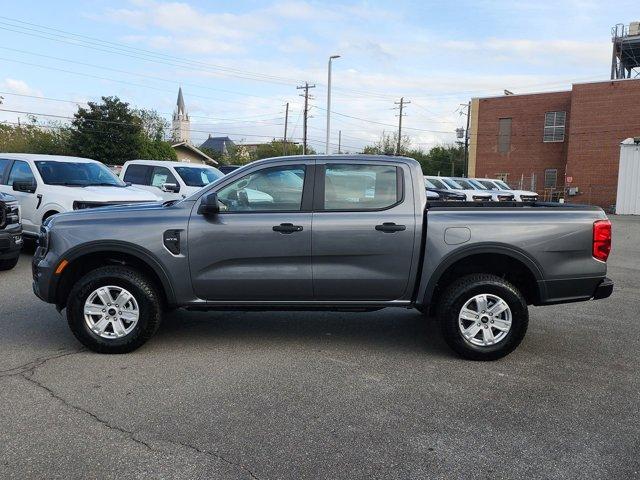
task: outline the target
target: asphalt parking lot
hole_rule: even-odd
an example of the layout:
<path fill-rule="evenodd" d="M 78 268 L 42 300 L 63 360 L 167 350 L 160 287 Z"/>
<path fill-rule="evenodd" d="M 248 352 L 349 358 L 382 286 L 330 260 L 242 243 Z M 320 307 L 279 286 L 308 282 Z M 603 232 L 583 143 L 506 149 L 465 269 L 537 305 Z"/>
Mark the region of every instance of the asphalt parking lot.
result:
<path fill-rule="evenodd" d="M 613 296 L 607 300 L 532 309 L 529 332 L 522 345 L 509 357 L 493 363 L 473 363 L 453 356 L 436 332 L 434 322 L 413 311 L 386 310 L 372 313 L 212 313 L 176 312 L 169 317 L 156 337 L 136 352 L 120 356 L 99 355 L 82 350 L 54 308 L 37 300 L 30 290 L 30 256 L 24 253 L 16 270 L 0 273 L 0 478 L 146 478 L 284 479 L 437 478 L 486 479 L 509 478 L 640 479 L 640 280 L 640 217 L 614 217 L 614 250 L 609 262 L 609 275 L 617 283 Z"/>

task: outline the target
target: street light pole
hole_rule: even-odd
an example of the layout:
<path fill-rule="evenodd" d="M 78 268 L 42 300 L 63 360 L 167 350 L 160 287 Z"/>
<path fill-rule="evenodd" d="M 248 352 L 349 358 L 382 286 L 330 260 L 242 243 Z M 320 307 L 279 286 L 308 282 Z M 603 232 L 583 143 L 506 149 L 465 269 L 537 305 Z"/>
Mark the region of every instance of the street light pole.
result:
<path fill-rule="evenodd" d="M 331 98 L 331 94 L 332 60 L 335 59 L 340 58 L 340 55 L 334 55 L 329 57 L 328 66 L 328 74 L 327 97 L 327 106 L 326 113 L 327 117 L 326 122 L 326 136 L 325 155 L 330 153 L 329 147 L 330 135 L 330 120 Z"/>

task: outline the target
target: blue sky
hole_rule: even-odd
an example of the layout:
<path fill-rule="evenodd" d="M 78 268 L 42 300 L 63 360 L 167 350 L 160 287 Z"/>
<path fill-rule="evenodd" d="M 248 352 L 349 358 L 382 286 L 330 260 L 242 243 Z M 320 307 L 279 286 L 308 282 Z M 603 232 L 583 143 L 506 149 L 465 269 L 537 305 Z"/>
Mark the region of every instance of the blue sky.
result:
<path fill-rule="evenodd" d="M 169 117 L 174 107 L 178 86 L 182 85 L 192 119 L 194 143 L 198 144 L 209 134 L 228 134 L 237 141 L 256 142 L 282 136 L 285 102 L 290 102 L 290 131 L 296 139 L 302 135 L 300 113 L 303 105 L 295 87 L 306 80 L 316 84 L 309 133 L 313 147 L 323 150 L 326 98 L 326 65 L 329 54 L 342 55 L 334 64 L 332 143 L 337 143 L 338 130 L 342 130 L 345 149 L 354 151 L 373 141 L 397 123 L 393 102 L 403 96 L 411 101 L 404 124 L 414 146 L 427 147 L 455 140 L 454 129 L 465 121 L 455 110 L 472 96 L 500 95 L 504 88 L 519 93 L 570 88 L 571 82 L 608 80 L 611 54 L 610 29 L 614 24 L 640 20 L 638 2 L 619 1 L 613 9 L 608 3 L 588 0 L 560 1 L 523 1 L 391 2 L 237 1 L 233 2 L 140 0 L 4 2 L 0 20 L 0 87 L 4 109 L 67 116 L 77 109 L 74 103 L 95 100 L 104 95 L 116 95 L 137 107 L 153 108 Z M 0 120 L 15 122 L 26 115 L 0 111 Z"/>

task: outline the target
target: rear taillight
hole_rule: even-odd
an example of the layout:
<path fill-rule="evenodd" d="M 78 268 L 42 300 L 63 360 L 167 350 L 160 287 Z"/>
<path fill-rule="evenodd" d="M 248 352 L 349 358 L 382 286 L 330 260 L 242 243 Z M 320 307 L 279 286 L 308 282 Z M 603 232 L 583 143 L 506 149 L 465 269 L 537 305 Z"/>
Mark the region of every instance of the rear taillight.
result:
<path fill-rule="evenodd" d="M 592 254 L 595 259 L 606 262 L 611 250 L 611 240 L 612 236 L 611 227 L 611 222 L 608 220 L 599 220 L 594 222 L 593 227 L 593 243 Z"/>

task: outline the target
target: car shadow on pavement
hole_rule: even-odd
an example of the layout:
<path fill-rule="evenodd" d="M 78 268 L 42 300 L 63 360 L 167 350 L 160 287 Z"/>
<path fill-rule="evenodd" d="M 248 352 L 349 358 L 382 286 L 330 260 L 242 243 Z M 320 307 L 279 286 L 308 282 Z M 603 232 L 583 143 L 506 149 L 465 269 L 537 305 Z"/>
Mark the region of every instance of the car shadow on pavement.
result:
<path fill-rule="evenodd" d="M 178 310 L 167 315 L 159 331 L 150 343 L 178 343 L 182 344 L 230 342 L 269 348 L 269 344 L 304 344 L 310 347 L 325 347 L 329 344 L 347 345 L 351 348 L 381 348 L 410 353 L 430 353 L 436 356 L 453 356 L 441 337 L 436 319 L 428 318 L 413 310 L 384 309 L 373 312 L 286 312 L 278 311 L 256 312 L 223 311 L 215 312 L 194 312 Z"/>

